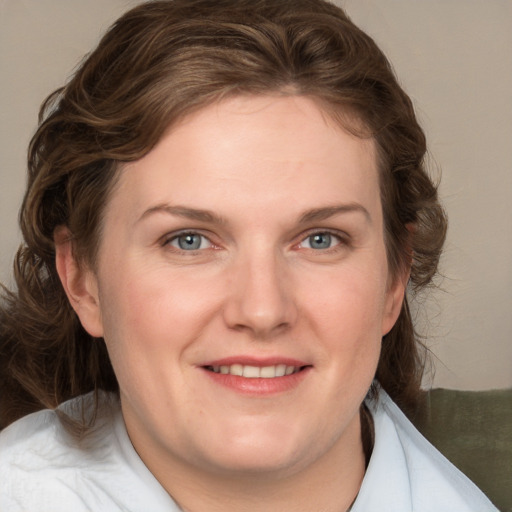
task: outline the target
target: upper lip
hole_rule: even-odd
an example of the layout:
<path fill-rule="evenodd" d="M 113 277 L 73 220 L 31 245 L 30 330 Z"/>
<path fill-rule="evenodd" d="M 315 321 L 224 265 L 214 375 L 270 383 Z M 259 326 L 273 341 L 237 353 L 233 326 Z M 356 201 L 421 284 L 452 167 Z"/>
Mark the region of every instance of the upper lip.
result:
<path fill-rule="evenodd" d="M 200 365 L 201 367 L 216 366 L 230 366 L 236 364 L 247 366 L 264 367 L 280 365 L 299 367 L 310 366 L 310 364 L 302 360 L 293 358 L 276 356 L 272 357 L 259 357 L 243 355 L 238 356 L 231 356 L 218 359 L 212 360 Z"/>

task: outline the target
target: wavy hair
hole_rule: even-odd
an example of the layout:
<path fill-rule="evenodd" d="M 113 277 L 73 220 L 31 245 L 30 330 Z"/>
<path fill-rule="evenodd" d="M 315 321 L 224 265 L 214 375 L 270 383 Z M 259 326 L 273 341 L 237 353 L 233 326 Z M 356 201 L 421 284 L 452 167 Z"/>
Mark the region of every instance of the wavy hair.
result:
<path fill-rule="evenodd" d="M 410 99 L 397 82 L 389 62 L 371 38 L 354 25 L 341 9 L 324 0 L 172 0 L 144 2 L 116 21 L 66 85 L 50 95 L 41 108 L 39 126 L 30 144 L 28 162 L 28 185 L 20 213 L 20 224 L 24 240 L 15 259 L 16 292 L 4 289 L 0 317 L 0 373 L 1 383 L 0 414 L 2 426 L 35 409 L 55 407 L 64 400 L 92 390 L 115 391 L 119 388 L 102 339 L 93 339 L 81 326 L 64 293 L 55 266 L 54 229 L 65 225 L 72 234 L 74 254 L 79 262 L 94 267 L 102 226 L 102 215 L 122 162 L 137 160 L 149 152 L 173 123 L 194 111 L 223 98 L 239 94 L 294 94 L 312 96 L 322 108 L 345 128 L 362 137 L 373 137 L 378 148 L 379 172 L 388 262 L 394 276 L 412 264 L 409 291 L 426 287 L 435 275 L 446 231 L 446 219 L 438 200 L 436 188 L 425 169 L 426 138 L 416 119 Z M 415 333 L 406 298 L 398 322 L 384 338 L 376 377 L 391 396 L 405 409 L 416 404 L 423 368 L 422 346 Z"/>

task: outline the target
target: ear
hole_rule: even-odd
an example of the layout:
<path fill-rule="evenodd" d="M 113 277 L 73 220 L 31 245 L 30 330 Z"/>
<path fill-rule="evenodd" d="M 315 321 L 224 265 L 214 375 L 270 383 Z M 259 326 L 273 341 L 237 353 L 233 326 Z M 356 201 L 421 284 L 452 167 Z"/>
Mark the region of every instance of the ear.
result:
<path fill-rule="evenodd" d="M 382 319 L 382 328 L 381 332 L 382 336 L 386 335 L 392 328 L 396 322 L 402 309 L 409 273 L 407 271 L 406 275 L 399 275 L 395 277 L 393 281 L 388 285 L 388 289 L 386 293 L 383 318 Z"/>
<path fill-rule="evenodd" d="M 56 253 L 56 266 L 59 277 L 71 305 L 77 314 L 85 330 L 93 337 L 103 337 L 103 327 L 102 323 L 97 280 L 95 274 L 89 269 L 84 267 L 77 262 L 74 256 L 72 248 L 71 234 L 65 226 L 59 226 L 54 232 L 54 238 Z"/>
<path fill-rule="evenodd" d="M 386 298 L 385 309 L 383 317 L 382 330 L 382 336 L 388 333 L 392 328 L 396 322 L 400 314 L 404 300 L 406 289 L 410 276 L 413 259 L 412 239 L 414 235 L 416 227 L 414 223 L 407 223 L 406 227 L 408 234 L 407 251 L 408 253 L 407 258 L 402 268 L 393 279 L 393 282 L 389 283 Z"/>

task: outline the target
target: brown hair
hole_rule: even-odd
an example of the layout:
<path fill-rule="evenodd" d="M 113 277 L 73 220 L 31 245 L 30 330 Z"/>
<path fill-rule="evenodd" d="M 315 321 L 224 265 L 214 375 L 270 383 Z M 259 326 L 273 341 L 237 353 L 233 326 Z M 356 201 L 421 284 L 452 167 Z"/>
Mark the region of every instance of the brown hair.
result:
<path fill-rule="evenodd" d="M 355 26 L 342 10 L 323 0 L 173 0 L 147 2 L 129 11 L 113 25 L 66 86 L 51 94 L 41 108 L 40 124 L 29 148 L 27 189 L 19 217 L 24 240 L 14 263 L 17 292 L 5 291 L 0 316 L 1 425 L 5 425 L 29 411 L 54 406 L 71 397 L 96 389 L 117 390 L 117 384 L 103 340 L 94 340 L 82 328 L 63 291 L 55 267 L 54 229 L 65 224 L 72 234 L 74 254 L 79 261 L 93 266 L 101 232 L 102 213 L 117 175 L 119 162 L 137 160 L 151 150 L 171 123 L 212 102 L 231 95 L 276 93 L 307 95 L 319 101 L 326 111 L 355 133 L 374 137 L 378 148 L 387 251 L 391 272 L 395 275 L 412 262 L 411 281 L 413 289 L 426 286 L 435 274 L 446 229 L 444 213 L 438 202 L 436 189 L 424 169 L 425 137 L 416 120 L 411 101 L 398 84 L 388 62 L 371 38 Z M 377 377 L 384 388 L 404 409 L 415 404 L 423 370 L 421 352 L 406 301 L 396 325 L 384 339 Z"/>

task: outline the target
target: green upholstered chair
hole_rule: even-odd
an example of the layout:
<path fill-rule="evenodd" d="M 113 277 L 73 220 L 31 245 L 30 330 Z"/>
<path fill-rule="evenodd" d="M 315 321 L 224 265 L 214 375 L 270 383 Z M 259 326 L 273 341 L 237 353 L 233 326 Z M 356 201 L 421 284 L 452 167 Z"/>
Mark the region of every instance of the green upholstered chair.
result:
<path fill-rule="evenodd" d="M 512 512 L 512 390 L 481 391 L 475 392 L 440 389 L 435 389 L 425 393 L 423 404 L 417 414 L 412 420 L 425 437 L 444 454 L 447 458 L 480 487 L 483 491 L 502 512 Z"/>

